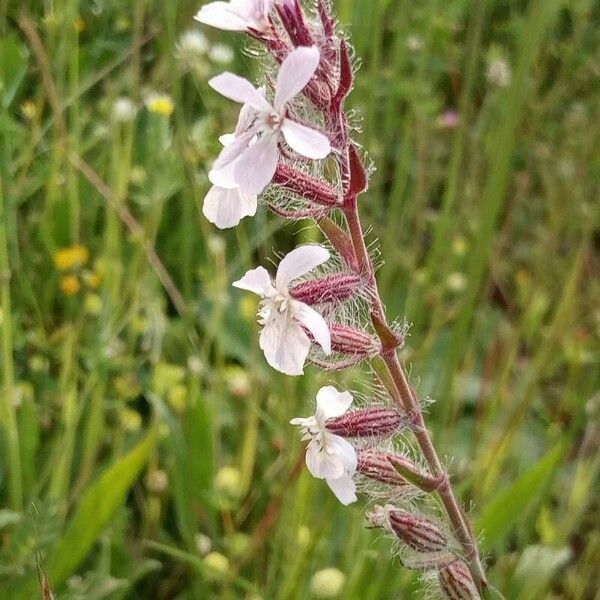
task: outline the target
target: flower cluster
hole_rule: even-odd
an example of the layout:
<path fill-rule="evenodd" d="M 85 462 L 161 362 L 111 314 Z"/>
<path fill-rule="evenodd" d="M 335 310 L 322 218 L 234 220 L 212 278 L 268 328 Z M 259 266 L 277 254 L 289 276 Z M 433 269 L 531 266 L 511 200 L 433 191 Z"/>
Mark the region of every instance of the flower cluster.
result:
<path fill-rule="evenodd" d="M 208 174 L 212 186 L 202 204 L 205 217 L 219 228 L 230 228 L 256 213 L 260 199 L 275 215 L 288 219 L 314 218 L 327 242 L 300 246 L 281 259 L 274 278 L 262 265 L 249 271 L 232 285 L 259 295 L 258 321 L 261 326 L 259 344 L 270 367 L 290 376 L 301 376 L 307 361 L 326 370 L 342 369 L 379 356 L 387 374 L 373 374 L 375 392 L 360 401 L 356 394 L 326 385 L 317 392 L 315 415 L 290 420 L 301 429 L 302 440 L 306 442 L 306 467 L 315 478 L 324 480 L 343 505 L 357 501 L 357 490 L 384 504 L 374 506 L 369 518 L 370 524 L 388 530 L 397 542 L 404 566 L 434 575 L 444 597 L 478 600 L 486 584 L 475 541 L 429 438 L 420 405 L 399 362 L 396 351 L 403 343 L 405 330 L 389 324 L 377 288 L 374 265 L 368 253 L 358 213 L 358 196 L 368 188 L 368 172 L 352 138 L 344 103 L 353 86 L 354 70 L 346 40 L 339 35 L 327 0 L 315 0 L 313 13 L 305 12 L 299 0 L 231 0 L 206 3 L 195 16 L 199 22 L 228 31 L 241 31 L 266 50 L 263 66 L 264 79 L 259 86 L 228 71 L 208 81 L 216 92 L 241 106 L 234 132 L 221 136 L 222 149 Z M 412 436 L 416 444 L 404 441 Z"/>

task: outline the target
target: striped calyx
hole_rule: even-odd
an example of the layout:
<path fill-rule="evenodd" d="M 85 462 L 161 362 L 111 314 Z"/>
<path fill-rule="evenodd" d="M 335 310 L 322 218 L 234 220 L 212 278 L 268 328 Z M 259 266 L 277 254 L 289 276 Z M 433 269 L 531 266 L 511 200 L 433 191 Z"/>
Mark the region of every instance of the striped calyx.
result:
<path fill-rule="evenodd" d="M 450 600 L 481 600 L 481 596 L 474 582 L 468 567 L 463 560 L 458 559 L 438 571 L 438 578 L 440 586 L 445 596 Z"/>
<path fill-rule="evenodd" d="M 415 551 L 424 553 L 437 552 L 444 550 L 448 547 L 448 540 L 446 536 L 439 526 L 433 521 L 427 518 L 398 509 L 391 509 L 387 513 L 390 528 L 397 536 L 404 543 Z"/>
<path fill-rule="evenodd" d="M 343 437 L 353 437 L 357 438 L 372 437 L 383 437 L 388 436 L 395 432 L 401 426 L 403 422 L 401 415 L 395 408 L 375 407 L 354 411 L 333 419 L 329 419 L 326 424 L 327 430 Z"/>
<path fill-rule="evenodd" d="M 357 471 L 366 477 L 388 485 L 405 487 L 410 485 L 408 481 L 398 473 L 396 469 L 392 467 L 389 458 L 389 453 L 368 449 L 363 449 L 358 451 L 358 460 Z"/>
<path fill-rule="evenodd" d="M 338 273 L 307 281 L 297 284 L 290 289 L 290 295 L 295 299 L 311 306 L 326 303 L 341 303 L 350 299 L 356 295 L 362 284 L 362 280 L 360 276 L 350 273 Z"/>

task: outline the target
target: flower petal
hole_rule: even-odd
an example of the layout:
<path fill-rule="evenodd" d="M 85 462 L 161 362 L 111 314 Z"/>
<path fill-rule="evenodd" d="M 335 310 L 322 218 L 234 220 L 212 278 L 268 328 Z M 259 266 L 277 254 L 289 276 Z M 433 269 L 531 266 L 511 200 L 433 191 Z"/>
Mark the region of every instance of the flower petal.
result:
<path fill-rule="evenodd" d="M 325 444 L 328 452 L 331 456 L 335 456 L 340 460 L 344 467 L 346 473 L 352 475 L 356 472 L 357 466 L 357 454 L 353 445 L 345 439 L 340 436 L 326 432 Z"/>
<path fill-rule="evenodd" d="M 300 246 L 289 253 L 282 259 L 277 270 L 276 281 L 276 287 L 281 290 L 287 289 L 291 281 L 311 271 L 318 266 L 327 261 L 330 257 L 329 251 L 320 245 L 312 244 Z"/>
<path fill-rule="evenodd" d="M 338 417 L 346 413 L 353 400 L 352 394 L 347 391 L 341 392 L 332 386 L 325 386 L 320 388 L 316 395 L 317 407 L 316 413 L 321 420 L 325 420 L 331 418 Z"/>
<path fill-rule="evenodd" d="M 261 266 L 249 271 L 239 280 L 235 281 L 232 285 L 234 287 L 250 291 L 261 296 L 267 293 L 271 289 L 272 285 L 270 276 L 267 270 L 264 267 Z"/>
<path fill-rule="evenodd" d="M 253 140 L 255 133 L 251 130 L 243 134 L 234 136 L 224 147 L 215 161 L 213 165 L 211 173 L 216 173 L 229 166 L 239 158 Z M 235 187 L 235 181 L 231 180 L 231 185 L 224 185 L 221 187 Z M 233 170 L 228 177 L 233 178 Z M 213 181 L 217 185 L 221 184 Z M 209 173 L 209 180 L 211 176 Z"/>
<path fill-rule="evenodd" d="M 345 506 L 357 501 L 356 492 L 356 485 L 351 476 L 345 475 L 336 479 L 326 479 L 328 485 L 335 495 L 338 500 Z"/>
<path fill-rule="evenodd" d="M 308 444 L 305 458 L 307 467 L 312 476 L 319 479 L 331 478 L 336 479 L 345 475 L 346 473 L 343 462 L 334 454 L 332 455 L 321 449 L 321 446 L 318 441 L 313 440 Z"/>
<path fill-rule="evenodd" d="M 249 25 L 248 21 L 231 9 L 230 3 L 221 1 L 215 1 L 201 7 L 199 11 L 194 18 L 201 23 L 223 30 L 234 31 L 243 31 L 247 30 Z"/>
<path fill-rule="evenodd" d="M 257 110 L 262 111 L 271 112 L 273 109 L 258 89 L 253 86 L 248 80 L 231 73 L 226 72 L 210 79 L 208 83 L 212 88 L 225 97 L 242 104 L 248 104 Z"/>
<path fill-rule="evenodd" d="M 292 51 L 283 62 L 280 68 L 278 75 L 274 100 L 274 106 L 277 112 L 281 112 L 287 102 L 305 88 L 317 69 L 320 59 L 320 54 L 316 46 L 310 47 L 299 47 Z"/>
<path fill-rule="evenodd" d="M 265 324 L 260 335 L 259 344 L 265 355 L 267 362 L 275 369 L 287 375 L 296 376 L 303 374 L 303 369 L 308 353 L 310 345 L 310 340 L 300 326 L 289 320 L 285 314 L 275 313 Z"/>
<path fill-rule="evenodd" d="M 260 194 L 264 189 L 272 180 L 276 170 L 279 158 L 279 153 L 277 145 L 277 137 L 273 135 L 265 135 L 245 150 L 237 161 L 234 172 L 235 179 L 238 185 L 248 193 L 256 194 Z"/>
<path fill-rule="evenodd" d="M 313 336 L 315 340 L 322 348 L 328 356 L 331 352 L 331 340 L 330 331 L 327 323 L 320 313 L 304 303 L 297 301 L 292 301 L 293 311 L 294 317 L 308 329 Z"/>
<path fill-rule="evenodd" d="M 206 195 L 203 206 L 203 213 L 207 219 L 221 229 L 229 228 L 238 225 L 241 219 L 246 216 L 252 216 L 256 213 L 257 207 L 257 200 L 256 196 L 249 195 L 237 188 L 229 189 L 213 186 Z"/>
<path fill-rule="evenodd" d="M 327 157 L 331 151 L 331 147 L 329 139 L 323 134 L 313 129 L 300 124 L 290 119 L 285 119 L 282 128 L 282 132 L 286 141 L 290 147 L 298 153 L 308 158 L 317 160 Z"/>

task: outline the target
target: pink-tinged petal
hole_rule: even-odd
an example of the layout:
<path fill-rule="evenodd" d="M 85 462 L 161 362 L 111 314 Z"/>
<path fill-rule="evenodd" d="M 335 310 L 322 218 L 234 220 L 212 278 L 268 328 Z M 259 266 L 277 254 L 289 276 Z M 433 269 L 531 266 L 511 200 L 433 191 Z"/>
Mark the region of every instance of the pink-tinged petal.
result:
<path fill-rule="evenodd" d="M 352 476 L 356 472 L 357 464 L 357 455 L 354 446 L 347 440 L 337 435 L 328 433 L 326 436 L 326 444 L 331 455 L 336 456 L 344 466 L 345 472 Z"/>
<path fill-rule="evenodd" d="M 231 133 L 227 134 L 224 134 L 218 137 L 219 141 L 222 145 L 223 146 L 227 146 L 231 144 L 235 141 L 236 138 L 235 133 Z"/>
<path fill-rule="evenodd" d="M 244 104 L 241 109 L 239 114 L 238 119 L 235 130 L 235 134 L 239 136 L 249 130 L 253 123 L 256 117 L 256 113 L 254 108 L 249 104 Z M 258 88 L 258 92 L 264 97 L 264 88 Z"/>
<path fill-rule="evenodd" d="M 233 287 L 250 291 L 262 296 L 270 290 L 272 286 L 270 275 L 264 267 L 260 266 L 247 272 L 241 279 L 234 282 Z"/>
<path fill-rule="evenodd" d="M 203 206 L 203 213 L 207 219 L 221 229 L 226 229 L 238 225 L 241 219 L 247 216 L 254 216 L 257 209 L 257 200 L 256 196 L 248 195 L 236 188 L 229 189 L 213 186 L 206 195 Z"/>
<path fill-rule="evenodd" d="M 325 320 L 320 313 L 304 303 L 296 301 L 292 301 L 293 311 L 294 317 L 308 329 L 316 341 L 328 356 L 331 352 L 331 338 L 329 328 Z"/>
<path fill-rule="evenodd" d="M 330 256 L 329 250 L 319 245 L 302 245 L 289 253 L 281 260 L 278 268 L 276 278 L 276 287 L 279 289 L 287 289 L 291 281 L 311 271 L 328 260 Z"/>
<path fill-rule="evenodd" d="M 203 6 L 195 16 L 194 18 L 201 23 L 220 29 L 230 31 L 243 31 L 247 30 L 249 25 L 248 21 L 239 14 L 232 10 L 229 2 L 215 1 Z"/>
<path fill-rule="evenodd" d="M 326 479 L 328 485 L 339 501 L 344 505 L 348 505 L 357 501 L 356 492 L 356 484 L 350 476 L 345 475 L 337 479 Z"/>
<path fill-rule="evenodd" d="M 316 160 L 323 159 L 329 155 L 331 151 L 331 147 L 329 139 L 323 134 L 313 129 L 300 124 L 290 119 L 285 119 L 282 128 L 282 132 L 286 141 L 290 147 L 298 153 L 308 158 Z"/>
<path fill-rule="evenodd" d="M 256 194 L 260 194 L 271 181 L 275 173 L 279 159 L 279 153 L 277 145 L 277 138 L 273 135 L 265 135 L 245 150 L 237 161 L 235 167 L 235 179 L 238 185 L 248 193 Z"/>
<path fill-rule="evenodd" d="M 341 416 L 346 413 L 353 401 L 352 395 L 349 391 L 339 392 L 334 386 L 325 386 L 320 388 L 316 395 L 317 407 L 317 414 L 320 419 L 324 420 Z"/>
<path fill-rule="evenodd" d="M 231 73 L 226 72 L 210 79 L 208 83 L 216 91 L 225 97 L 236 102 L 249 105 L 257 110 L 269 112 L 273 110 L 271 106 L 266 100 L 259 90 L 252 85 L 248 80 Z"/>
<path fill-rule="evenodd" d="M 213 165 L 213 171 L 217 171 L 225 167 L 238 159 L 247 148 L 254 138 L 254 131 L 249 131 L 245 133 L 234 137 L 221 151 Z"/>
<path fill-rule="evenodd" d="M 280 68 L 278 75 L 274 100 L 274 106 L 277 112 L 281 112 L 287 102 L 304 89 L 314 74 L 318 66 L 320 59 L 320 54 L 317 48 L 313 46 L 311 47 L 299 47 L 292 51 L 283 62 Z"/>

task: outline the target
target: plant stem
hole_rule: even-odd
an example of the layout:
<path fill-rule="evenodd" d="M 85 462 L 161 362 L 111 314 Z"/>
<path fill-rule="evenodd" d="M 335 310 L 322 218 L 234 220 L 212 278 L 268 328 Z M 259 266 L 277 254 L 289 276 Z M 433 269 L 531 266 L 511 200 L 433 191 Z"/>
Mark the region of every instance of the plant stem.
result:
<path fill-rule="evenodd" d="M 383 337 L 378 333 L 382 344 L 381 357 L 386 365 L 395 388 L 394 398 L 412 419 L 415 425 L 415 437 L 422 453 L 428 464 L 433 476 L 445 478 L 445 483 L 437 491 L 449 518 L 456 536 L 463 547 L 470 571 L 480 592 L 486 586 L 486 580 L 475 540 L 453 491 L 425 424 L 420 404 L 408 381 L 407 376 L 398 358 L 396 350 L 387 348 Z M 344 208 L 344 213 L 360 269 L 370 275 L 373 288 L 372 314 L 376 314 L 379 323 L 383 322 L 385 327 L 389 328 L 375 278 L 373 265 L 369 257 L 355 197 L 350 197 Z"/>
<path fill-rule="evenodd" d="M 18 511 L 22 510 L 22 488 L 19 437 L 15 406 L 15 389 L 13 356 L 12 313 L 10 282 L 11 274 L 8 253 L 7 229 L 8 218 L 3 191 L 3 181 L 0 173 L 0 319 L 2 330 L 2 359 L 3 391 L 0 395 L 2 399 L 2 409 L 8 467 L 8 480 L 10 503 L 12 509 Z"/>

